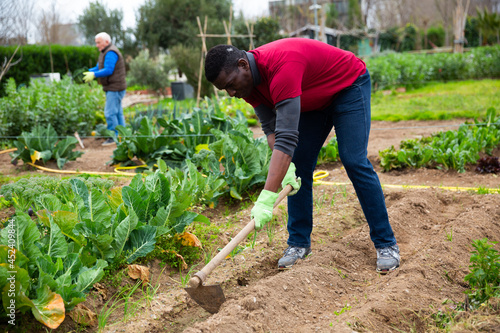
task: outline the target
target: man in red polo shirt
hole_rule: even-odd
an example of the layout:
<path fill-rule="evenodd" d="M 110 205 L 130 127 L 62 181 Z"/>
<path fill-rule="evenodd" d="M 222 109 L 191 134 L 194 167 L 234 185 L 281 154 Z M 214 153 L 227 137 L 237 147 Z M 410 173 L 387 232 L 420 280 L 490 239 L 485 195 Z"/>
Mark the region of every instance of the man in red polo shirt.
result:
<path fill-rule="evenodd" d="M 273 151 L 266 183 L 251 212 L 257 230 L 261 228 L 272 219 L 272 209 L 280 186 L 292 185 L 294 190 L 288 198 L 288 246 L 278 264 L 279 269 L 291 267 L 298 259 L 304 259 L 311 251 L 311 235 L 313 223 L 313 175 L 319 152 L 332 129 L 335 128 L 341 160 L 354 187 L 370 228 L 370 235 L 377 253 L 377 272 L 386 273 L 399 267 L 400 260 L 399 249 L 389 221 L 383 193 L 378 177 L 367 157 L 367 149 L 371 117 L 370 100 L 371 88 L 370 77 L 365 64 L 352 53 L 315 40 L 299 38 L 288 38 L 269 43 L 247 53 L 230 45 L 218 45 L 209 50 L 206 57 L 205 75 L 219 90 L 226 90 L 229 95 L 243 99 L 252 105 L 261 123 L 269 145 Z"/>

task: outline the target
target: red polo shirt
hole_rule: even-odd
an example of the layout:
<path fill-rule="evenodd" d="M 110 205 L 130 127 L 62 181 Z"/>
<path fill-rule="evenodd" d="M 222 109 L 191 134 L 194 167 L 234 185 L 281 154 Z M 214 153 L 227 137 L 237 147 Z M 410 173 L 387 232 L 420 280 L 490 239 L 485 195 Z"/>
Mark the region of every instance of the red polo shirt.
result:
<path fill-rule="evenodd" d="M 279 102 L 294 97 L 301 96 L 301 112 L 322 109 L 329 105 L 336 93 L 349 86 L 361 75 L 366 72 L 366 64 L 352 53 L 319 41 L 303 38 L 286 38 L 269 43 L 250 51 L 254 56 L 261 78 L 260 84 L 254 88 L 251 95 L 244 100 L 251 104 L 254 108 L 262 104 L 272 108 Z"/>

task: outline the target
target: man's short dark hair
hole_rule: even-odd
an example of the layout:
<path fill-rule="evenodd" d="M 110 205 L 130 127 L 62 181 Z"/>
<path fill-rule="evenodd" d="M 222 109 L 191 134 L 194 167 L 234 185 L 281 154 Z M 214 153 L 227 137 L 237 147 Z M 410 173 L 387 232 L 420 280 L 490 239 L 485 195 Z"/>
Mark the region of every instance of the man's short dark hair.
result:
<path fill-rule="evenodd" d="M 223 44 L 212 47 L 207 53 L 205 63 L 205 75 L 208 81 L 213 83 L 217 78 L 222 70 L 228 73 L 238 69 L 238 60 L 242 58 L 246 58 L 245 52 L 231 45 L 226 45 Z"/>

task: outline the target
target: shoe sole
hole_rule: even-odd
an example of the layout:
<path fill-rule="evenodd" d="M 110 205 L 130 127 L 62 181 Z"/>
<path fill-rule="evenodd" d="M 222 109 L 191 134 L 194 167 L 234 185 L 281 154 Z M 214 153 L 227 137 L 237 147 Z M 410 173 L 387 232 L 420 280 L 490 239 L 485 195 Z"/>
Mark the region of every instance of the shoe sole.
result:
<path fill-rule="evenodd" d="M 383 270 L 381 270 L 377 268 L 376 271 L 377 272 L 381 274 L 386 274 L 395 270 L 400 267 L 399 266 L 399 265 L 392 268 Z"/>

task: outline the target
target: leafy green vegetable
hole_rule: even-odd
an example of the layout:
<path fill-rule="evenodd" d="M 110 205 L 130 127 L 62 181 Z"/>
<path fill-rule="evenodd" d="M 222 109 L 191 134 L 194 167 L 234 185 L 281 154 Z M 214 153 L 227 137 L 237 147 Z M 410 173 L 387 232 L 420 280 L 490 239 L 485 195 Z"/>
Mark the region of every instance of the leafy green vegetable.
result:
<path fill-rule="evenodd" d="M 70 137 L 60 140 L 57 133 L 50 123 L 46 128 L 39 124 L 37 124 L 31 133 L 23 132 L 22 133 L 13 144 L 17 149 L 15 152 L 11 153 L 12 161 L 13 162 L 21 158 L 25 163 L 30 162 L 34 163 L 37 160 L 42 159 L 44 164 L 51 159 L 55 159 L 59 169 L 62 169 L 65 163 L 69 161 L 75 160 L 84 153 L 80 151 L 73 151 L 75 148 L 78 141 L 75 137 Z"/>
<path fill-rule="evenodd" d="M 494 108 L 488 108 L 486 118 L 481 124 L 478 120 L 473 124 L 464 124 L 456 131 L 438 132 L 431 137 L 418 140 L 412 140 L 402 141 L 400 145 L 401 150 L 397 151 L 393 147 L 379 152 L 382 167 L 385 172 L 395 168 L 411 167 L 415 168 L 426 167 L 434 167 L 448 169 L 454 169 L 460 172 L 465 172 L 466 165 L 476 163 L 479 158 L 479 152 L 485 152 L 491 155 L 493 149 L 499 145 L 500 141 L 500 117 L 496 118 L 496 112 Z"/>

